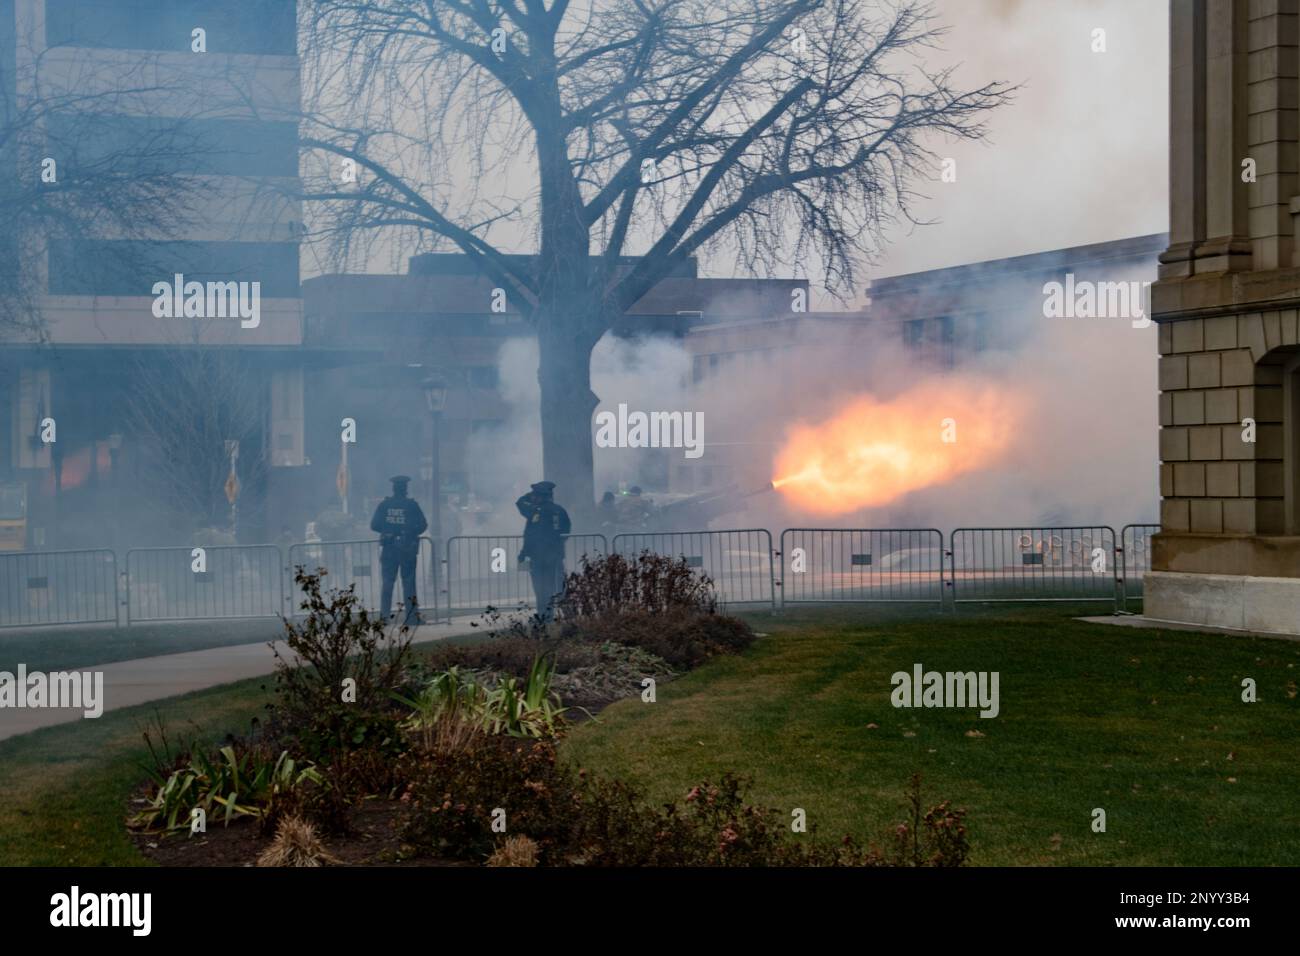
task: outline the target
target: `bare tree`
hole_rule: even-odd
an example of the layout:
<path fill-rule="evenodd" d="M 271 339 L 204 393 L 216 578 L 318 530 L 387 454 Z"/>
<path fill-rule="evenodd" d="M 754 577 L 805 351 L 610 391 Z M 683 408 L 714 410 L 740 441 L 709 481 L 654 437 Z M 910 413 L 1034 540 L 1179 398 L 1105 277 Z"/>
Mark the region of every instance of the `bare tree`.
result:
<path fill-rule="evenodd" d="M 925 5 L 844 0 L 308 0 L 303 5 L 307 73 L 304 198 L 325 204 L 324 228 L 341 260 L 365 249 L 376 231 L 395 229 L 420 235 L 426 248 L 459 250 L 493 281 L 538 330 L 544 469 L 580 510 L 593 503 L 591 416 L 599 401 L 590 386 L 590 352 L 614 320 L 676 267 L 703 253 L 734 252 L 740 270 L 754 275 L 815 261 L 831 291 L 851 290 L 855 264 L 873 253 L 888 222 L 911 218 L 912 182 L 934 169 L 929 136 L 980 137 L 986 111 L 1005 102 L 1013 91 L 1002 82 L 958 91 L 948 71 L 928 73 L 918 59 L 942 35 Z M 510 256 L 499 237 L 516 242 L 533 256 Z"/>
<path fill-rule="evenodd" d="M 263 485 L 269 469 L 264 426 L 266 403 L 265 385 L 232 348 L 172 347 L 137 361 L 131 375 L 131 388 L 127 402 L 127 427 L 143 451 L 144 491 L 177 519 L 196 528 L 228 528 L 230 509 L 223 490 L 231 469 L 226 441 L 239 441 L 237 469 L 240 483 L 245 490 Z"/>

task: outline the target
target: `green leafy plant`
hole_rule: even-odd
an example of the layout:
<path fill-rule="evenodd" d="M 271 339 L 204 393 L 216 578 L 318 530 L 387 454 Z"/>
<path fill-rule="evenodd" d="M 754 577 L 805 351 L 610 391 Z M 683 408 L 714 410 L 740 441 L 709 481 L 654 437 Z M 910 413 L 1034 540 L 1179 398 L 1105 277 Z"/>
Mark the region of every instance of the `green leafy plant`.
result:
<path fill-rule="evenodd" d="M 300 764 L 284 750 L 271 762 L 270 752 L 258 746 L 239 751 L 235 745 L 226 745 L 211 756 L 201 750 L 194 750 L 187 765 L 174 771 L 164 779 L 156 778 L 157 789 L 143 810 L 131 819 L 131 826 L 146 830 L 172 830 L 190 827 L 194 808 L 201 808 L 209 820 L 222 819 L 224 825 L 239 817 L 269 818 L 278 811 L 277 802 L 309 784 L 324 788 L 327 782 L 313 764 Z"/>
<path fill-rule="evenodd" d="M 564 715 L 568 711 L 551 688 L 555 672 L 555 663 L 546 656 L 536 655 L 523 682 L 513 676 L 487 677 L 483 680 L 454 666 L 430 678 L 418 694 L 410 698 L 394 692 L 394 698 L 411 709 L 403 727 L 418 735 L 426 750 L 462 746 L 472 731 L 536 739 L 558 736 L 568 726 Z"/>
<path fill-rule="evenodd" d="M 296 739 L 310 757 L 332 763 L 334 753 L 362 748 L 377 748 L 395 757 L 400 751 L 399 714 L 392 705 L 391 694 L 402 686 L 410 647 L 409 629 L 387 629 L 385 622 L 362 607 L 351 586 L 322 593 L 323 568 L 312 574 L 299 567 L 294 579 L 305 596 L 300 606 L 307 613 L 301 622 L 284 621 L 287 656 L 272 644 L 276 659 L 277 701 L 273 711 L 277 730 Z"/>
<path fill-rule="evenodd" d="M 418 735 L 426 750 L 453 749 L 463 745 L 484 724 L 487 690 L 469 674 L 463 673 L 457 665 L 431 677 L 416 696 L 410 698 L 395 692 L 392 697 L 412 710 L 410 715 L 403 724 L 404 728 Z"/>
<path fill-rule="evenodd" d="M 559 736 L 568 724 L 564 716 L 568 709 L 562 706 L 559 696 L 550 689 L 556 665 L 549 658 L 539 655 L 534 660 L 523 686 L 513 677 L 504 678 L 487 694 L 484 717 L 485 727 L 490 733 L 539 739 Z"/>

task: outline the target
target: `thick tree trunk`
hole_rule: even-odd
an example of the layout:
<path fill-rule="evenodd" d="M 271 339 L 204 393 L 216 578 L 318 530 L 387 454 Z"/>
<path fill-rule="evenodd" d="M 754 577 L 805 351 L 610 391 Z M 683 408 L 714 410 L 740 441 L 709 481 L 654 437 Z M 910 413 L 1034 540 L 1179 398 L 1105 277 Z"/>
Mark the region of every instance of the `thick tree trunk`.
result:
<path fill-rule="evenodd" d="M 591 351 L 608 326 L 603 306 L 604 282 L 595 275 L 589 253 L 589 225 L 584 222 L 582 197 L 568 157 L 558 88 L 552 74 L 542 86 L 549 92 L 538 101 L 545 104 L 535 118 L 541 195 L 538 294 L 534 320 L 539 342 L 540 411 L 545 479 L 556 482 L 555 499 L 569 511 L 576 530 L 590 530 L 594 516 L 593 438 L 591 424 L 598 400 L 591 388 L 590 365 Z"/>
<path fill-rule="evenodd" d="M 547 315 L 538 323 L 540 407 L 544 478 L 556 483 L 555 499 L 570 512 L 576 531 L 589 527 L 595 505 L 592 418 L 599 401 L 591 388 L 590 363 L 591 353 L 599 336 L 577 329 L 574 320 Z M 576 301 L 570 308 L 580 308 Z"/>

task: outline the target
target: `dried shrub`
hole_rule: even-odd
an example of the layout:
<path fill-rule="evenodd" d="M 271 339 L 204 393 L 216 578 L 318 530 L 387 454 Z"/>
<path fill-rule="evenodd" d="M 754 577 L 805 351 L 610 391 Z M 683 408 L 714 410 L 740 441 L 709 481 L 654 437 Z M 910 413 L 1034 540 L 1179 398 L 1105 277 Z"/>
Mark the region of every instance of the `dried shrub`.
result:
<path fill-rule="evenodd" d="M 583 558 L 580 569 L 567 575 L 564 595 L 558 606 L 559 617 L 563 620 L 583 622 L 607 616 L 618 616 L 631 612 L 658 614 L 683 611 L 704 614 L 716 612 L 716 594 L 712 580 L 706 575 L 691 568 L 685 557 L 674 558 L 644 551 L 634 558 L 613 554 Z"/>
<path fill-rule="evenodd" d="M 525 746 L 501 737 L 484 737 L 456 753 L 424 754 L 408 763 L 407 774 L 411 781 L 403 798 L 412 811 L 403 839 L 423 851 L 465 859 L 488 860 L 501 851 L 500 835 L 492 832 L 493 810 L 504 809 L 508 834 L 532 841 L 538 865 L 620 866 L 961 866 L 970 851 L 962 810 L 954 810 L 945 802 L 922 814 L 919 777 L 913 777 L 910 793 L 912 819 L 892 830 L 891 851 L 862 847 L 850 838 L 830 845 L 817 839 L 815 833 L 792 835 L 786 814 L 745 801 L 746 782 L 728 773 L 717 784 L 703 783 L 691 789 L 682 800 L 656 808 L 630 785 L 573 771 L 557 760 L 553 745 L 544 741 Z"/>
<path fill-rule="evenodd" d="M 544 859 L 549 847 L 563 844 L 573 823 L 571 774 L 558 762 L 554 746 L 548 742 L 525 743 L 507 736 L 483 735 L 459 751 L 423 753 L 408 758 L 404 774 L 410 782 L 402 800 L 410 804 L 412 815 L 403 833 L 404 841 L 430 853 L 456 858 L 484 860 L 495 851 L 498 835 L 491 830 L 493 810 L 505 810 L 507 830 L 512 835 L 528 835 L 538 846 L 539 859 Z"/>
<path fill-rule="evenodd" d="M 965 823 L 966 809 L 952 809 L 950 801 L 946 801 L 923 811 L 920 774 L 912 774 L 907 794 L 910 820 L 898 826 L 895 831 L 896 840 L 893 858 L 897 865 L 951 867 L 964 865 L 970 850 L 968 833 Z"/>
<path fill-rule="evenodd" d="M 487 860 L 486 867 L 534 867 L 538 865 L 538 848 L 536 843 L 527 837 L 523 836 L 512 836 L 506 838 Z"/>
<path fill-rule="evenodd" d="M 697 613 L 679 610 L 657 614 L 635 611 L 585 620 L 575 626 L 574 638 L 600 644 L 615 643 L 639 648 L 665 661 L 675 670 L 688 670 L 697 667 L 714 656 L 741 652 L 756 640 L 756 636 L 747 623 L 737 618 L 717 613 Z"/>
<path fill-rule="evenodd" d="M 286 816 L 280 822 L 271 845 L 258 856 L 257 863 L 258 867 L 317 867 L 339 861 L 326 851 L 311 823 L 297 816 Z"/>
<path fill-rule="evenodd" d="M 847 836 L 837 844 L 819 841 L 814 828 L 798 838 L 789 831 L 789 817 L 780 811 L 748 803 L 744 795 L 749 783 L 733 774 L 725 774 L 716 785 L 706 782 L 692 788 L 681 801 L 667 804 L 660 810 L 650 808 L 634 789 L 619 781 L 584 780 L 567 862 L 573 865 L 602 866 L 778 866 L 933 867 L 964 865 L 970 849 L 962 810 L 952 810 L 946 801 L 920 816 L 920 777 L 914 774 L 908 791 L 914 819 L 895 828 L 893 852 L 888 853 L 875 846 L 863 847 Z"/>
<path fill-rule="evenodd" d="M 671 680 L 677 675 L 670 665 L 660 657 L 640 648 L 606 641 L 599 645 L 583 645 L 596 652 L 596 659 L 593 663 L 553 676 L 552 687 L 567 705 L 589 707 L 599 706 L 642 693 L 642 679 L 649 677 L 661 684 Z"/>
<path fill-rule="evenodd" d="M 412 670 L 412 674 L 431 676 L 457 666 L 463 671 L 489 672 L 526 679 L 540 648 L 555 664 L 557 673 L 565 673 L 597 663 L 600 659 L 600 649 L 585 642 L 549 640 L 539 648 L 539 640 L 530 637 L 502 636 L 471 644 L 441 645 L 429 650 Z"/>
<path fill-rule="evenodd" d="M 636 647 L 666 661 L 673 668 L 681 670 L 694 668 L 715 655 L 742 651 L 756 638 L 749 626 L 737 618 L 718 613 L 714 584 L 708 576 L 691 568 L 684 557 L 671 558 L 646 551 L 632 559 L 617 553 L 583 560 L 581 569 L 568 577 L 558 613 L 560 640 L 571 643 L 619 644 Z"/>

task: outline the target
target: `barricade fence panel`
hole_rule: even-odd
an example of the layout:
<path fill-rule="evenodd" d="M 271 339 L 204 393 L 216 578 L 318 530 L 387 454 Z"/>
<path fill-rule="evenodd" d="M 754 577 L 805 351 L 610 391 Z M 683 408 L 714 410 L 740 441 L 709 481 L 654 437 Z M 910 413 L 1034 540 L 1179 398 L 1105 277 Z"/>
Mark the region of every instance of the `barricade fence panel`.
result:
<path fill-rule="evenodd" d="M 779 553 L 782 603 L 941 602 L 946 584 L 956 603 L 990 601 L 1111 601 L 1118 611 L 1141 594 L 1142 579 L 1150 566 L 1150 541 L 1159 525 L 1126 524 L 1118 537 L 1109 526 L 958 528 L 950 535 L 946 575 L 942 534 L 936 529 L 865 529 L 793 528 L 782 531 L 777 553 L 767 529 L 618 534 L 611 543 L 601 534 L 574 534 L 566 540 L 565 572 L 578 570 L 582 556 L 617 552 L 631 557 L 645 550 L 685 560 L 714 580 L 720 604 L 776 604 Z M 352 585 L 365 608 L 378 610 L 383 583 L 378 540 L 299 543 L 283 549 L 274 545 L 205 547 L 200 561 L 192 547 L 132 549 L 121 563 L 109 549 L 0 553 L 0 627 L 118 622 L 123 604 L 126 622 L 259 617 L 298 613 L 301 596 L 292 580 L 295 566 L 327 568 L 326 588 Z M 417 598 L 426 621 L 482 611 L 490 605 L 505 610 L 535 606 L 527 564 L 519 562 L 521 535 L 457 536 L 440 543 L 423 537 L 417 562 Z M 400 574 L 394 589 L 395 609 L 403 599 Z"/>
<path fill-rule="evenodd" d="M 957 528 L 951 535 L 951 581 L 954 602 L 1013 601 L 1108 601 L 1114 604 L 1118 601 L 1115 534 L 1108 526 L 1078 526 L 1070 527 Z"/>
<path fill-rule="evenodd" d="M 447 539 L 445 570 L 446 613 L 481 613 L 489 606 L 505 611 L 535 606 L 528 563 L 518 558 L 524 542 L 521 535 L 496 535 L 492 536 L 458 536 Z M 566 538 L 564 568 L 566 574 L 578 570 L 583 555 L 596 556 L 607 552 L 608 544 L 603 534 L 573 534 Z"/>
<path fill-rule="evenodd" d="M 1159 524 L 1131 524 L 1123 526 L 1120 537 L 1119 568 L 1119 586 L 1121 610 L 1127 610 L 1130 598 L 1141 600 L 1143 596 L 1143 583 L 1145 572 L 1150 570 L 1151 552 L 1151 537 L 1161 529 Z"/>
<path fill-rule="evenodd" d="M 674 558 L 684 557 L 690 567 L 699 569 L 713 581 L 721 604 L 751 604 L 764 603 L 775 606 L 775 580 L 771 534 L 765 529 L 734 529 L 696 532 L 626 533 L 616 535 L 612 546 L 614 552 L 631 557 L 646 551 Z"/>
<path fill-rule="evenodd" d="M 378 613 L 382 599 L 383 572 L 379 539 L 346 541 L 294 544 L 289 548 L 287 574 L 292 593 L 292 612 L 300 616 L 303 593 L 293 579 L 299 566 L 311 573 L 322 567 L 326 573 L 322 583 L 323 592 L 352 585 L 362 608 Z M 423 618 L 430 622 L 438 620 L 438 600 L 439 580 L 436 543 L 428 537 L 421 537 L 416 569 L 416 600 Z M 395 574 L 392 608 L 395 612 L 403 606 L 406 599 L 400 573 Z"/>
<path fill-rule="evenodd" d="M 275 545 L 215 546 L 148 549 L 135 549 L 127 552 L 127 622 L 274 617 L 283 613 L 285 592 L 283 586 L 282 551 Z"/>
<path fill-rule="evenodd" d="M 851 529 L 795 528 L 782 531 L 779 552 L 781 560 L 780 588 L 782 604 L 852 602 L 920 602 L 944 604 L 944 553 L 942 533 L 936 529 Z"/>
<path fill-rule="evenodd" d="M 65 624 L 118 623 L 118 573 L 115 555 L 109 550 L 81 550 L 77 551 L 26 552 L 0 553 L 0 627 L 15 627 Z"/>

